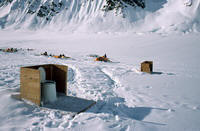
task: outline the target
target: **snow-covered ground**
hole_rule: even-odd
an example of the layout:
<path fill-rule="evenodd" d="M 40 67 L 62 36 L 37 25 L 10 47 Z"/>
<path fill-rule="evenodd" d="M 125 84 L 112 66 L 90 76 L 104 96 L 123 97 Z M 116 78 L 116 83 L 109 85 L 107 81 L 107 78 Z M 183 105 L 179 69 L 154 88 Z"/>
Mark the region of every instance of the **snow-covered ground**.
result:
<path fill-rule="evenodd" d="M 31 47 L 34 51 L 21 50 L 16 53 L 10 53 L 0 52 L 0 126 L 0 130 L 95 130 L 100 131 L 104 130 L 125 131 L 143 131 L 153 131 L 157 130 L 162 131 L 184 131 L 200 131 L 200 94 L 200 69 L 199 53 L 200 45 L 199 43 L 200 39 L 199 34 L 192 33 L 188 34 L 167 34 L 160 35 L 154 34 L 116 33 L 104 33 L 88 34 L 74 33 L 54 32 L 50 33 L 42 31 L 35 32 L 21 31 L 0 31 L 0 48 L 6 48 L 10 47 L 26 49 Z M 20 73 L 19 71 L 21 66 L 41 64 L 47 63 L 55 63 L 69 66 L 68 81 L 68 95 L 97 101 L 96 105 L 85 112 L 74 117 L 57 111 L 45 110 L 33 105 L 29 105 L 11 98 L 11 94 L 18 92 L 20 87 L 19 82 Z M 140 63 L 145 60 L 152 60 L 154 63 L 154 74 L 148 74 L 140 72 Z M 95 62 L 89 55 L 93 54 L 104 55 L 105 52 L 114 63 Z M 58 54 L 62 53 L 74 59 L 64 60 L 40 56 L 44 51 L 54 54 Z"/>

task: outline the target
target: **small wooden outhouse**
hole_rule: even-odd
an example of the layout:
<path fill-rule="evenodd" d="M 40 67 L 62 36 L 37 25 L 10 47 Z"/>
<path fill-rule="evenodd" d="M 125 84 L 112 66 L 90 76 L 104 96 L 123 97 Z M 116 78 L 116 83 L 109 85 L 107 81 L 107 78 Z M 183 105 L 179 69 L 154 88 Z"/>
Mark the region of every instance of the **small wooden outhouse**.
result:
<path fill-rule="evenodd" d="M 67 77 L 68 67 L 63 65 L 49 64 L 45 65 L 39 65 L 33 66 L 21 67 L 20 72 L 20 95 L 21 99 L 25 99 L 30 101 L 40 106 L 42 98 L 41 97 L 42 92 L 40 80 L 40 72 L 38 69 L 39 67 L 43 67 L 45 69 L 46 75 L 46 80 L 51 80 L 56 82 L 56 92 L 65 93 L 63 94 L 67 95 Z"/>
<path fill-rule="evenodd" d="M 153 71 L 153 61 L 145 61 L 141 63 L 141 72 L 143 72 L 152 73 Z"/>

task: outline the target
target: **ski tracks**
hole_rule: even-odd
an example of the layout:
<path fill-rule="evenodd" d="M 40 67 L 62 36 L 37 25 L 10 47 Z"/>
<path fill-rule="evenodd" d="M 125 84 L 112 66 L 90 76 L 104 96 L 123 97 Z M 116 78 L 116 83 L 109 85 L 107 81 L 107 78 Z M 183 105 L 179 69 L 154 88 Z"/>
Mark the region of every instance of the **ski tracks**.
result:
<path fill-rule="evenodd" d="M 126 104 L 126 98 L 120 97 L 118 93 L 115 91 L 118 89 L 125 88 L 121 82 L 120 79 L 125 75 L 127 75 L 127 73 L 133 73 L 137 75 L 139 74 L 133 70 L 133 67 L 124 67 L 124 65 L 116 64 L 112 65 L 114 64 L 92 63 L 88 64 L 90 65 L 83 63 L 79 63 L 78 66 L 69 67 L 73 70 L 69 71 L 73 74 L 67 76 L 73 76 L 73 80 L 71 79 L 72 83 L 70 81 L 68 86 L 71 94 L 72 95 L 83 98 L 95 100 L 97 101 L 96 105 L 91 108 L 88 112 L 91 112 L 96 113 L 95 114 L 84 120 L 88 122 L 92 120 L 99 119 L 98 114 L 104 114 L 102 115 L 104 116 L 99 118 L 103 121 L 110 121 L 108 127 L 114 129 L 121 128 L 125 130 L 129 129 L 129 125 L 131 123 L 133 123 L 133 119 L 129 119 L 130 112 L 125 111 L 127 108 L 127 110 L 131 110 L 131 108 L 129 109 Z M 79 115 L 78 118 L 83 116 Z M 128 124 L 124 124 L 127 122 Z M 124 107 L 125 109 L 122 108 Z"/>

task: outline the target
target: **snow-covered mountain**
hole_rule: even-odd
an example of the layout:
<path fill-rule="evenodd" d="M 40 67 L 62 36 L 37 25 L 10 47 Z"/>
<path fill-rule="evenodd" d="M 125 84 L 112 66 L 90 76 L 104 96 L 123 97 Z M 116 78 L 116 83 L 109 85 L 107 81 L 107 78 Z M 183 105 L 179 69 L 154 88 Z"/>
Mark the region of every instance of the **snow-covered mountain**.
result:
<path fill-rule="evenodd" d="M 183 32 L 190 31 L 200 31 L 200 0 L 175 0 L 177 1 L 169 0 L 109 0 L 0 0 L 0 28 L 5 29 L 39 29 L 44 28 L 56 30 L 77 31 L 93 31 L 97 32 L 102 31 L 124 31 L 130 30 L 136 32 L 160 32 L 179 31 Z"/>
<path fill-rule="evenodd" d="M 130 0 L 121 0 L 123 1 L 115 0 L 59 0 L 13 0 L 15 1 L 9 0 L 11 1 L 2 1 L 0 7 L 1 5 L 1 13 L 0 17 L 1 17 L 0 21 L 1 28 L 13 27 L 16 28 L 26 28 L 35 29 L 42 28 L 48 26 L 59 27 L 59 29 L 65 28 L 67 31 L 71 26 L 71 29 L 77 28 L 84 24 L 91 25 L 100 23 L 104 23 L 104 19 L 106 19 L 106 15 L 113 16 L 111 19 L 116 19 L 114 16 L 118 14 L 126 14 L 121 12 L 123 8 L 124 8 L 140 6 L 140 7 L 144 8 L 144 3 L 140 0 L 137 2 Z M 109 13 L 112 9 L 116 13 Z M 108 22 L 108 27 L 110 26 Z"/>

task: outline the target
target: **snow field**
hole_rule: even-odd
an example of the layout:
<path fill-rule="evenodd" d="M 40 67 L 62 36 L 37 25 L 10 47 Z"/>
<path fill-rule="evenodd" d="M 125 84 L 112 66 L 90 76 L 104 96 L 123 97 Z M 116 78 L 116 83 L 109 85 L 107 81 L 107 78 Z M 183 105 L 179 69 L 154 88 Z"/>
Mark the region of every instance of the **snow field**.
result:
<path fill-rule="evenodd" d="M 40 32 L 11 32 L 1 31 L 0 46 L 2 48 L 12 47 L 25 49 L 30 48 L 36 49 L 33 51 L 20 50 L 16 53 L 10 53 L 0 52 L 0 58 L 1 62 L 0 71 L 0 102 L 2 103 L 0 107 L 0 117 L 2 121 L 0 122 L 1 130 L 91 130 L 153 130 L 199 130 L 200 103 L 199 102 L 199 62 L 197 59 L 199 56 L 199 38 L 198 34 L 184 35 L 163 36 L 150 34 L 151 35 L 119 34 L 96 34 L 92 35 L 76 34 L 67 35 L 63 34 L 56 35 L 52 33 L 46 35 Z M 47 63 L 63 64 L 69 66 L 68 79 L 68 95 L 97 101 L 96 105 L 87 111 L 78 115 L 73 118 L 73 114 L 50 110 L 44 110 L 32 105 L 28 105 L 23 102 L 15 100 L 10 97 L 11 94 L 19 91 L 19 70 L 21 66 L 40 64 L 49 64 Z M 152 75 L 140 72 L 140 63 L 145 60 L 154 60 L 154 72 Z M 89 57 L 90 54 L 94 54 L 103 55 L 105 52 L 114 63 L 95 62 L 93 58 Z M 54 54 L 64 53 L 67 56 L 73 57 L 71 59 L 63 60 L 38 55 L 45 51 Z"/>

